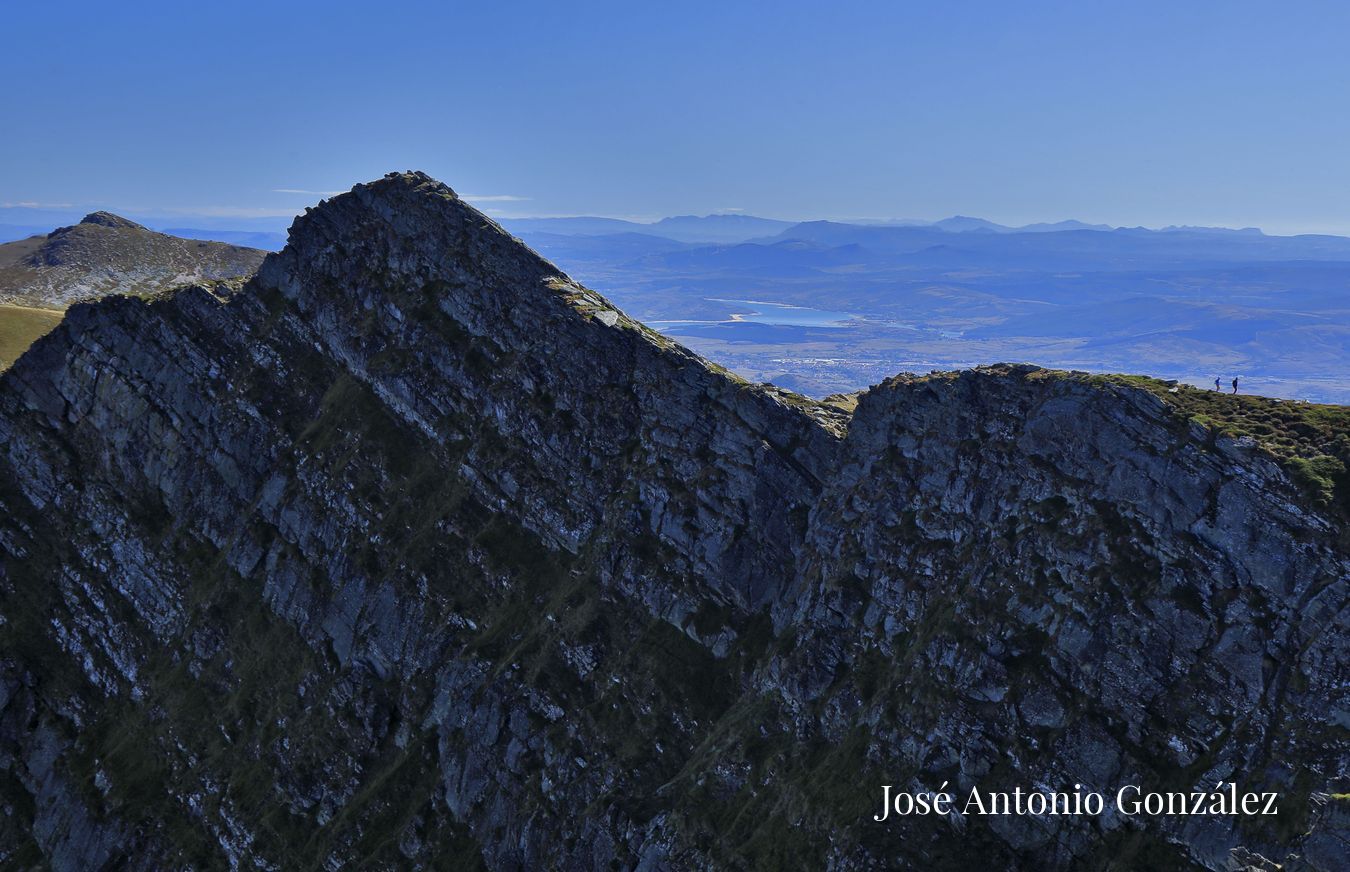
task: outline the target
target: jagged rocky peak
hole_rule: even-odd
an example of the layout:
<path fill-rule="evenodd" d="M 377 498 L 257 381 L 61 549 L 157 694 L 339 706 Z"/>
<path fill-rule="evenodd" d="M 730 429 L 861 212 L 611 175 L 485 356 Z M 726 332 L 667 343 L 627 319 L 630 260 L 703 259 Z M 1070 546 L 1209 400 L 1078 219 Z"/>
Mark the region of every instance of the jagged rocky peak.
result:
<path fill-rule="evenodd" d="M 124 228 L 145 230 L 146 228 L 139 224 L 128 219 L 106 211 L 96 211 L 85 216 L 79 223 L 83 225 L 95 225 L 112 228 Z"/>
<path fill-rule="evenodd" d="M 0 379 L 0 784 L 2 856 L 62 869 L 207 866 L 428 868 L 450 856 L 496 869 L 873 868 L 1222 868 L 1230 861 L 1341 869 L 1348 778 L 1345 627 L 1350 561 L 1337 515 L 1258 442 L 1215 430 L 1210 407 L 1191 410 L 1140 384 L 1012 366 L 893 380 L 827 404 L 739 379 L 617 311 L 424 174 L 401 172 L 332 198 L 296 220 L 289 244 L 228 300 L 193 287 L 149 301 L 118 296 L 81 306 Z M 1212 790 L 1219 780 L 1283 796 L 1280 816 L 895 817 L 877 824 L 882 784 L 968 796 L 971 790 Z"/>
<path fill-rule="evenodd" d="M 503 280 L 519 269 L 532 272 L 520 285 L 502 283 L 501 291 L 527 294 L 542 290 L 533 279 L 552 277 L 563 283 L 569 281 L 563 273 L 505 232 L 495 222 L 458 198 L 453 189 L 421 172 L 391 173 L 379 180 L 355 186 L 349 193 L 334 197 L 297 218 L 291 229 L 289 243 L 269 268 L 268 276 L 278 277 L 285 273 L 285 265 L 312 269 L 315 251 L 323 245 L 341 245 L 351 260 L 384 256 L 394 275 L 404 272 L 409 265 L 398 259 L 398 252 L 416 253 L 423 266 L 435 271 L 508 269 Z"/>

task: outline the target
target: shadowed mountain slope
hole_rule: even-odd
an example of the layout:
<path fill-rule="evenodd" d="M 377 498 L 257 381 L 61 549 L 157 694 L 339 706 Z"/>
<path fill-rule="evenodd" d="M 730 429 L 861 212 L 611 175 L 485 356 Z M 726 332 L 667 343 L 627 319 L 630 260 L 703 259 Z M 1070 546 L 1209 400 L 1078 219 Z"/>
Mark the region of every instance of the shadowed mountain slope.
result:
<path fill-rule="evenodd" d="M 73 869 L 130 866 L 567 869 L 1100 867 L 1221 868 L 1236 847 L 1317 870 L 1337 868 L 1347 786 L 1345 592 L 1350 569 L 1340 513 L 1256 441 L 1211 430 L 1144 388 L 1021 366 L 888 381 L 861 395 L 853 412 L 733 377 L 612 308 L 428 177 L 409 172 L 357 187 L 296 219 L 289 244 L 228 300 L 193 286 L 152 301 L 117 297 L 78 307 L 0 379 L 0 790 L 0 851 L 9 863 Z M 883 784 L 935 790 L 1088 789 L 1211 789 L 1218 780 L 1281 793 L 1280 815 L 1265 817 L 899 818 L 875 824 Z"/>

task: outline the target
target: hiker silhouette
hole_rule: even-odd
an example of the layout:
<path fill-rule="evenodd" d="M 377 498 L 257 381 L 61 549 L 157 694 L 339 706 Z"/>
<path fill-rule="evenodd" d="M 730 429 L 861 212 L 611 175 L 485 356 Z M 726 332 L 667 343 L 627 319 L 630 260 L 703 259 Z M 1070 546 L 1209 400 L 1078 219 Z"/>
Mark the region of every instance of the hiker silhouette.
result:
<path fill-rule="evenodd" d="M 1238 390 L 1239 381 L 1238 377 L 1234 377 L 1232 381 L 1232 393 L 1235 394 L 1239 391 Z"/>
<path fill-rule="evenodd" d="M 1214 391 L 1221 391 L 1221 382 L 1219 377 L 1216 377 L 1214 381 Z"/>

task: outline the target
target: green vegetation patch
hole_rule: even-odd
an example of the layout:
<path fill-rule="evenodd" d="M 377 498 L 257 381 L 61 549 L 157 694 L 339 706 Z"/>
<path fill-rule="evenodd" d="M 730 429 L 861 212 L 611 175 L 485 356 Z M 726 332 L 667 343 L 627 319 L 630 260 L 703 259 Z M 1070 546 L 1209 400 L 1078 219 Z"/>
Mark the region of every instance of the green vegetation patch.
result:
<path fill-rule="evenodd" d="M 1249 437 L 1264 451 L 1274 457 L 1319 505 L 1335 508 L 1350 516 L 1350 406 L 1318 404 L 1200 389 L 1141 376 L 1111 375 L 1085 376 L 1090 383 L 1101 385 L 1121 385 L 1145 390 L 1157 396 L 1182 415 L 1218 435 L 1236 438 Z"/>

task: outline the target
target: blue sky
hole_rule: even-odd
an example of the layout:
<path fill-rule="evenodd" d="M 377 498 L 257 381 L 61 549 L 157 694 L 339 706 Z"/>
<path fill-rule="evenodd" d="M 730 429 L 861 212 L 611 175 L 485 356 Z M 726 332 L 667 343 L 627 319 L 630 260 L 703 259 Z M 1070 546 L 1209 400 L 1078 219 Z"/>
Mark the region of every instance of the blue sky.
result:
<path fill-rule="evenodd" d="M 736 209 L 776 217 L 942 217 L 959 212 L 1011 223 L 1070 218 L 1119 224 L 1195 223 L 1350 233 L 1350 7 L 1337 3 L 1080 2 L 676 3 L 26 3 L 8 7 L 0 71 L 9 87 L 0 142 L 0 201 L 234 219 L 291 214 L 321 195 L 396 169 L 423 168 L 499 215 L 594 214 L 641 218 Z"/>

